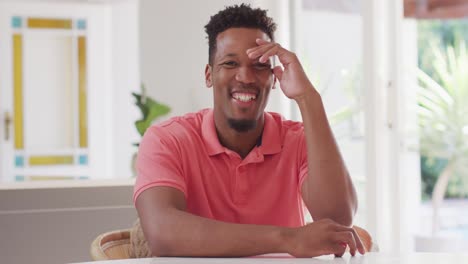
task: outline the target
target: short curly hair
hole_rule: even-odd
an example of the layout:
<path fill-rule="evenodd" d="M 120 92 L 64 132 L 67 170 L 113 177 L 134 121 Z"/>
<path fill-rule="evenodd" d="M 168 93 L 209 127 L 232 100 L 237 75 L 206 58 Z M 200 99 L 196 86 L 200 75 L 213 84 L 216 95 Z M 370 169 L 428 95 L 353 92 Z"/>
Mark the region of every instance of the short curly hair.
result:
<path fill-rule="evenodd" d="M 214 54 L 216 50 L 216 39 L 219 33 L 231 28 L 250 28 L 259 29 L 266 33 L 271 40 L 274 41 L 274 33 L 276 29 L 276 25 L 271 17 L 267 17 L 267 10 L 263 10 L 259 8 L 253 8 L 247 4 L 242 4 L 240 5 L 236 5 L 225 7 L 225 9 L 220 11 L 211 17 L 207 25 L 205 25 L 205 31 L 207 35 L 209 47 L 209 56 L 208 60 L 210 65 L 212 65 Z"/>

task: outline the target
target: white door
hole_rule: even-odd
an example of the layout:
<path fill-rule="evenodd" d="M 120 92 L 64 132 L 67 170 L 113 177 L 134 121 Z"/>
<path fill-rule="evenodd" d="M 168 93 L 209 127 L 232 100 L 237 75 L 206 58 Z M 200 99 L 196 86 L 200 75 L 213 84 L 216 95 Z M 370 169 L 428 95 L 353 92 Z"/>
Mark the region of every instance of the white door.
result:
<path fill-rule="evenodd" d="M 90 89 L 96 89 L 89 77 L 92 68 L 94 76 L 106 76 L 103 68 L 93 68 L 89 62 L 88 52 L 104 47 L 102 37 L 90 38 L 91 27 L 104 25 L 105 10 L 100 6 L 68 4 L 14 4 L 0 3 L 0 161 L 0 182 L 10 182 L 40 180 L 73 179 L 87 179 L 99 169 L 91 163 L 105 163 L 104 157 L 91 157 L 90 137 L 96 142 L 104 142 L 104 135 L 92 134 L 89 125 L 93 117 L 90 112 Z"/>

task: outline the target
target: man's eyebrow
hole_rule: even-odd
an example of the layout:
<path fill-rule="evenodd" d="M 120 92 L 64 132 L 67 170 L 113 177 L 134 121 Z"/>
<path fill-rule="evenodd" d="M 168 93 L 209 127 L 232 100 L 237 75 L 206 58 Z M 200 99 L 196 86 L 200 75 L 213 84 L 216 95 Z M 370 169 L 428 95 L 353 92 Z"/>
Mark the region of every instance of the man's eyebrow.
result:
<path fill-rule="evenodd" d="M 235 57 L 239 56 L 235 53 L 229 53 L 225 55 L 220 58 L 223 59 L 229 57 Z"/>

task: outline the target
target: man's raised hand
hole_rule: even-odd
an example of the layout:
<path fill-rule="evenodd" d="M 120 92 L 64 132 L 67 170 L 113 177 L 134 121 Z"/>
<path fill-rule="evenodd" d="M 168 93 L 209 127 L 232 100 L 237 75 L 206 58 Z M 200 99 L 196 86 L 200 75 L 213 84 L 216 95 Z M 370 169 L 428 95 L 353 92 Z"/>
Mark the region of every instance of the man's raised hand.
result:
<path fill-rule="evenodd" d="M 291 99 L 297 100 L 306 94 L 306 93 L 315 91 L 315 89 L 307 77 L 296 55 L 292 52 L 284 48 L 279 44 L 261 39 L 257 39 L 256 42 L 259 45 L 246 51 L 250 59 L 258 59 L 262 64 L 274 56 L 277 56 L 283 67 L 279 65 L 273 68 L 273 72 L 279 83 L 282 90 L 287 97 Z"/>

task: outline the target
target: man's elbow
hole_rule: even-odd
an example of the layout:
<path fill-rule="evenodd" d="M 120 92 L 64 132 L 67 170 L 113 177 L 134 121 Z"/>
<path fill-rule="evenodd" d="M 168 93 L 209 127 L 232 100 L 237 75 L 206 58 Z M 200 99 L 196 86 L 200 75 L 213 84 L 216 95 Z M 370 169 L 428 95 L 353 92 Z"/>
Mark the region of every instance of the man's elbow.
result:
<path fill-rule="evenodd" d="M 350 228 L 353 224 L 354 216 L 357 209 L 357 206 L 353 205 L 350 205 L 343 207 L 343 209 L 338 212 L 336 212 L 334 217 L 337 219 L 335 221 L 342 225 L 349 226 Z"/>
<path fill-rule="evenodd" d="M 338 223 L 345 226 L 351 227 L 353 223 L 353 214 L 349 212 L 342 212 L 342 213 L 333 217 L 332 220 L 333 220 Z"/>
<path fill-rule="evenodd" d="M 148 239 L 147 239 L 149 250 L 151 251 L 152 255 L 153 256 L 162 257 L 177 256 L 177 253 L 176 246 L 173 240 L 172 240 L 160 232 L 159 234 L 149 235 Z"/>
<path fill-rule="evenodd" d="M 323 212 L 322 214 L 318 215 L 312 215 L 314 221 L 324 219 L 330 219 L 339 224 L 346 226 L 351 227 L 353 223 L 354 214 L 354 210 L 348 209 L 341 209 L 339 210 L 331 210 L 327 212 Z"/>
<path fill-rule="evenodd" d="M 353 224 L 354 217 L 356 212 L 357 212 L 357 202 L 356 197 L 354 194 L 352 198 L 351 197 L 351 202 L 346 203 L 339 206 L 340 210 L 335 210 L 334 215 L 335 219 L 334 220 L 340 224 L 351 227 Z"/>

